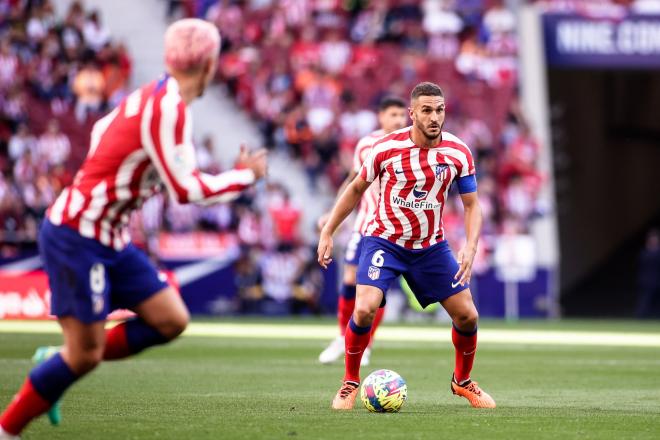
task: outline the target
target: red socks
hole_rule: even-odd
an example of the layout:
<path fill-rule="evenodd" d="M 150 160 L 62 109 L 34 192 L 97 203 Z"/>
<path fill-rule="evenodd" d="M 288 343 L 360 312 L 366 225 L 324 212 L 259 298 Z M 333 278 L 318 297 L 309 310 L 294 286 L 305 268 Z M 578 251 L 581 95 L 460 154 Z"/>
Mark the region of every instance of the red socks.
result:
<path fill-rule="evenodd" d="M 353 313 L 354 308 L 355 304 L 355 297 L 348 299 L 343 296 L 339 296 L 338 307 L 338 322 L 340 330 L 340 335 L 345 336 L 348 323 Z"/>
<path fill-rule="evenodd" d="M 370 341 L 371 337 L 371 326 L 361 327 L 356 324 L 351 317 L 347 327 L 345 337 L 345 372 L 344 381 L 348 381 L 360 383 L 360 363 L 362 356 Z"/>
<path fill-rule="evenodd" d="M 57 401 L 69 386 L 75 382 L 79 377 L 74 374 L 58 353 L 34 368 L 15 397 L 0 417 L 0 425 L 5 432 L 17 436 L 31 420 L 47 411 L 51 407 L 52 403 Z M 103 358 L 105 360 L 121 359 L 134 354 L 148 347 L 166 342 L 166 338 L 153 328 L 140 319 L 132 319 L 124 322 L 106 331 L 106 343 Z"/>
<path fill-rule="evenodd" d="M 29 377 L 28 377 L 0 418 L 0 426 L 8 433 L 12 435 L 18 435 L 29 422 L 36 417 L 46 412 L 50 408 L 51 403 L 38 394 L 34 388 Z"/>
<path fill-rule="evenodd" d="M 106 331 L 106 343 L 103 358 L 105 360 L 115 360 L 125 358 L 133 354 L 128 345 L 126 334 L 126 322 L 123 322 L 107 330 Z"/>
<path fill-rule="evenodd" d="M 122 359 L 138 353 L 147 348 L 170 341 L 156 329 L 139 318 L 127 320 L 109 330 L 106 331 L 106 344 L 104 354 L 104 360 Z"/>
<path fill-rule="evenodd" d="M 463 381 L 469 379 L 473 364 L 477 346 L 477 329 L 471 332 L 466 332 L 459 330 L 454 326 L 452 326 L 452 339 L 455 349 L 455 366 L 454 375 L 455 379 L 459 384 Z"/>
<path fill-rule="evenodd" d="M 347 326 L 354 310 L 355 302 L 356 286 L 345 284 L 343 287 L 342 293 L 339 297 L 338 304 L 338 323 L 341 335 L 345 337 Z M 376 313 L 372 327 L 372 338 L 382 319 L 384 312 L 384 308 L 379 308 Z"/>

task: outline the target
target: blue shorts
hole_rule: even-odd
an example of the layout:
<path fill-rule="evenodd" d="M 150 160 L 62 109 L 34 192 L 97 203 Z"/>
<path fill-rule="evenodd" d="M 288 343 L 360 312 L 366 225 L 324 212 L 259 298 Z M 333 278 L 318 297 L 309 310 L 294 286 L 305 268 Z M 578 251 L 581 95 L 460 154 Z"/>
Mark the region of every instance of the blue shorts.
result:
<path fill-rule="evenodd" d="M 357 284 L 368 285 L 377 287 L 385 293 L 392 282 L 400 275 L 404 277 L 422 307 L 441 301 L 468 288 L 470 284 L 460 285 L 454 278 L 460 267 L 455 259 L 447 242 L 443 241 L 425 249 L 413 250 L 406 249 L 387 240 L 368 236 L 362 239 L 362 250 L 357 273 Z"/>
<path fill-rule="evenodd" d="M 103 321 L 111 311 L 122 308 L 131 309 L 161 290 L 168 286 L 165 274 L 159 272 L 143 252 L 131 244 L 119 252 L 94 240 L 83 237 L 76 231 L 66 226 L 56 226 L 45 219 L 39 234 L 39 249 L 49 281 L 51 293 L 51 313 L 57 317 L 72 316 L 85 323 Z"/>
<path fill-rule="evenodd" d="M 361 253 L 362 241 L 363 237 L 361 233 L 353 231 L 351 237 L 347 243 L 344 262 L 352 265 L 357 266 L 359 262 Z"/>

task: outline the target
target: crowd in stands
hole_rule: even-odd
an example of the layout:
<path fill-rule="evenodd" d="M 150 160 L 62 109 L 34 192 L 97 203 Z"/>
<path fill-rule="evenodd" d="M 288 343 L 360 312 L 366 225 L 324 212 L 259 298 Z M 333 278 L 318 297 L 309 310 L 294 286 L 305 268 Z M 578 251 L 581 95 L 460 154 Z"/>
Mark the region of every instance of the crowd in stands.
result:
<path fill-rule="evenodd" d="M 53 3 L 49 0 L 38 1 L 0 0 L 0 241 L 3 253 L 14 250 L 17 243 L 34 243 L 36 236 L 38 223 L 43 217 L 45 210 L 64 186 L 71 182 L 72 176 L 87 151 L 91 123 L 104 111 L 118 102 L 125 94 L 131 68 L 131 61 L 124 46 L 112 42 L 109 31 L 103 24 L 97 12 L 84 10 L 80 2 L 72 2 L 63 18 L 57 15 Z"/>
<path fill-rule="evenodd" d="M 482 204 L 485 216 L 482 267 L 488 267 L 496 237 L 504 231 L 526 234 L 531 219 L 542 211 L 535 201 L 545 178 L 536 168 L 540 148 L 517 105 L 517 57 L 516 16 L 502 1 L 420 0 L 355 1 L 324 0 L 240 1 L 222 0 L 187 3 L 188 11 L 216 23 L 223 36 L 219 77 L 242 108 L 248 110 L 259 125 L 269 148 L 287 151 L 305 167 L 312 189 L 320 183 L 338 186 L 350 167 L 353 149 L 358 139 L 378 127 L 374 108 L 384 95 L 406 96 L 416 83 L 426 80 L 438 82 L 445 89 L 449 115 L 445 128 L 462 138 L 471 148 L 476 158 Z M 455 194 L 444 209 L 445 230 L 454 247 L 459 247 L 463 234 L 461 202 Z"/>
<path fill-rule="evenodd" d="M 536 168 L 540 147 L 517 105 L 517 53 L 516 16 L 501 0 L 187 0 L 169 2 L 170 19 L 189 14 L 206 18 L 218 26 L 223 37 L 218 76 L 237 102 L 255 119 L 269 148 L 285 151 L 306 170 L 310 186 L 340 184 L 350 166 L 355 141 L 376 128 L 376 104 L 385 95 L 407 96 L 414 83 L 427 80 L 438 82 L 444 88 L 448 105 L 447 129 L 467 142 L 477 160 L 480 194 L 485 220 L 481 267 L 487 268 L 497 235 L 507 232 L 526 233 L 532 218 L 541 213 L 536 199 L 545 178 Z M 98 12 L 86 10 L 75 0 L 62 17 L 56 14 L 51 1 L 0 0 L 0 240 L 3 251 L 18 242 L 35 242 L 38 222 L 61 188 L 70 182 L 87 149 L 89 129 L 96 118 L 126 95 L 132 61 L 125 47 L 112 39 Z M 235 234 L 250 261 L 243 264 L 258 267 L 268 296 L 277 297 L 282 284 L 308 287 L 302 303 L 318 285 L 318 278 L 307 264 L 313 238 L 299 236 L 301 209 L 291 201 L 296 196 L 275 182 L 233 203 L 210 208 L 177 205 L 160 196 L 147 203 L 134 222 L 135 239 L 149 248 L 160 231 L 220 230 Z M 454 248 L 460 245 L 463 233 L 461 204 L 456 193 L 444 208 L 445 229 Z M 202 170 L 221 171 L 213 156 L 213 138 L 201 140 L 197 154 Z M 280 266 L 291 267 L 297 261 L 292 273 L 272 268 Z"/>

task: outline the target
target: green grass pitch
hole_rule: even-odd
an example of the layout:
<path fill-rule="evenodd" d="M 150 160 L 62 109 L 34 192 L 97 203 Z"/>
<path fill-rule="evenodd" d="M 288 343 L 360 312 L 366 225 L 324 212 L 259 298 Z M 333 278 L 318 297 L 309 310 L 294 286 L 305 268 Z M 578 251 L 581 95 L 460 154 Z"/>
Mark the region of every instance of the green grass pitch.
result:
<path fill-rule="evenodd" d="M 497 410 L 474 410 L 448 390 L 453 362 L 453 348 L 447 343 L 396 342 L 382 341 L 375 346 L 371 366 L 363 370 L 363 377 L 372 370 L 385 367 L 399 372 L 408 382 L 409 398 L 399 414 L 371 414 L 358 402 L 353 412 L 338 413 L 330 410 L 330 402 L 339 385 L 343 370 L 341 364 L 322 366 L 315 361 L 326 340 L 241 339 L 185 336 L 169 346 L 152 349 L 132 359 L 105 364 L 74 387 L 63 398 L 63 425 L 52 428 L 44 417 L 35 421 L 24 434 L 24 439 L 441 439 L 660 439 L 660 347 L 606 347 L 499 344 L 479 345 L 473 377 L 498 401 Z M 36 345 L 59 344 L 59 335 L 0 333 L 0 403 L 4 408 L 30 368 L 29 359 Z M 525 323 L 507 327 L 524 329 L 562 328 L 562 324 Z M 598 323 L 598 331 L 621 331 L 627 326 L 620 323 Z M 660 325 L 638 326 L 634 331 L 659 332 Z M 566 327 L 578 330 L 592 328 L 588 323 L 568 323 Z"/>

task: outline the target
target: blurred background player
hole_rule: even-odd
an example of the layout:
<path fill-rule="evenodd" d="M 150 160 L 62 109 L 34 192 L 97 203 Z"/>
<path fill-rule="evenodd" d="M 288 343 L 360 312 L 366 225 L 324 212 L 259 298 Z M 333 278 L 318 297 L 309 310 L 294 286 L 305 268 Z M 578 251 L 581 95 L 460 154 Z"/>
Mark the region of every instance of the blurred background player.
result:
<path fill-rule="evenodd" d="M 354 208 L 373 181 L 378 177 L 380 195 L 376 214 L 367 227 L 357 273 L 357 290 L 355 307 L 345 335 L 345 372 L 343 383 L 332 402 L 332 408 L 338 410 L 352 410 L 359 389 L 360 377 L 360 360 L 369 343 L 371 329 L 377 310 L 385 304 L 385 293 L 393 280 L 402 274 L 423 307 L 439 301 L 453 320 L 452 339 L 455 349 L 455 367 L 451 382 L 452 392 L 467 399 L 473 407 L 495 408 L 495 401 L 469 378 L 476 350 L 478 314 L 468 287 L 482 222 L 481 210 L 477 196 L 476 170 L 471 152 L 459 138 L 442 129 L 445 118 L 445 98 L 439 86 L 427 82 L 418 84 L 411 93 L 410 115 L 413 125 L 384 137 L 374 144 L 358 175 L 338 199 L 321 233 L 318 249 L 318 261 L 325 269 L 332 259 L 332 235 Z M 466 241 L 455 260 L 444 235 L 441 216 L 449 188 L 456 180 L 464 209 Z"/>
<path fill-rule="evenodd" d="M 101 361 L 125 358 L 154 345 L 165 343 L 177 337 L 187 326 L 189 316 L 185 305 L 177 292 L 156 269 L 144 253 L 132 245 L 127 228 L 130 213 L 165 186 L 172 197 L 181 203 L 216 203 L 234 199 L 266 173 L 266 158 L 264 150 L 249 154 L 243 147 L 235 168 L 216 176 L 198 171 L 192 140 L 192 123 L 188 105 L 202 94 L 215 74 L 221 38 L 215 26 L 200 19 L 183 19 L 171 25 L 165 35 L 165 60 L 167 72 L 163 77 L 135 91 L 110 113 L 96 123 L 92 132 L 89 152 L 72 185 L 66 188 L 51 207 L 41 229 L 39 243 L 52 293 L 52 313 L 57 316 L 63 332 L 64 344 L 61 350 L 40 349 L 35 356 L 40 363 L 29 374 L 22 387 L 0 418 L 0 438 L 12 438 L 19 435 L 31 420 L 50 410 L 51 423 L 59 423 L 59 415 L 56 403 L 68 387 L 97 366 Z M 104 327 L 107 314 L 115 308 L 129 308 L 137 314 L 137 318 L 123 322 L 107 331 Z"/>
<path fill-rule="evenodd" d="M 378 185 L 372 185 L 365 193 L 361 199 L 350 239 L 347 244 L 343 269 L 343 284 L 339 295 L 337 316 L 340 333 L 319 356 L 319 361 L 324 364 L 334 362 L 344 354 L 344 337 L 348 323 L 354 309 L 356 290 L 356 273 L 361 251 L 361 242 L 367 226 L 373 215 L 377 205 L 379 194 Z M 359 140 L 355 148 L 353 159 L 353 166 L 347 177 L 338 190 L 338 198 L 357 175 L 373 144 L 382 137 L 404 127 L 407 121 L 406 103 L 400 98 L 391 96 L 383 99 L 379 105 L 378 119 L 380 128 Z M 372 327 L 370 345 L 365 351 L 361 361 L 361 365 L 369 365 L 373 338 L 384 314 L 384 308 L 378 308 Z M 329 216 L 329 212 L 319 219 L 318 226 L 321 231 Z"/>

